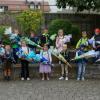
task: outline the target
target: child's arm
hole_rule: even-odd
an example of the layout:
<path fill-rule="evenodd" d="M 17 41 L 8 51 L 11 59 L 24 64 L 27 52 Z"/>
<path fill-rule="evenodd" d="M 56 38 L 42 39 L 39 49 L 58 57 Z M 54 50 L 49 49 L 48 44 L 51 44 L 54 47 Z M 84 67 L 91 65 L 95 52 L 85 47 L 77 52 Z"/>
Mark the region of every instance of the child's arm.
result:
<path fill-rule="evenodd" d="M 51 52 L 49 50 L 49 55 L 50 63 L 52 63 L 52 59 Z"/>
<path fill-rule="evenodd" d="M 76 49 L 78 49 L 81 43 L 81 39 L 80 39 L 77 44 L 76 47 Z"/>
<path fill-rule="evenodd" d="M 59 42 L 58 44 L 59 38 L 57 36 L 56 41 L 56 48 L 60 47 L 59 46 Z"/>
<path fill-rule="evenodd" d="M 43 54 L 43 50 L 40 51 L 40 55 L 42 58 Z"/>
<path fill-rule="evenodd" d="M 79 55 L 78 54 L 79 51 L 77 51 L 75 57 L 76 59 Z"/>

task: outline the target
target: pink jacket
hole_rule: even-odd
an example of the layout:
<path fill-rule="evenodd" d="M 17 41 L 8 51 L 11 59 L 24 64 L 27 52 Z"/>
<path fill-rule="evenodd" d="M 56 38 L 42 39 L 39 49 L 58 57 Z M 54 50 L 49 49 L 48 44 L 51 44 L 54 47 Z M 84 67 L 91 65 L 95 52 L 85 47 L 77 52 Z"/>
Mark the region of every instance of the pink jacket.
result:
<path fill-rule="evenodd" d="M 57 37 L 56 40 L 56 47 L 60 53 L 63 49 L 64 40 L 63 42 L 64 38 L 64 37 Z"/>

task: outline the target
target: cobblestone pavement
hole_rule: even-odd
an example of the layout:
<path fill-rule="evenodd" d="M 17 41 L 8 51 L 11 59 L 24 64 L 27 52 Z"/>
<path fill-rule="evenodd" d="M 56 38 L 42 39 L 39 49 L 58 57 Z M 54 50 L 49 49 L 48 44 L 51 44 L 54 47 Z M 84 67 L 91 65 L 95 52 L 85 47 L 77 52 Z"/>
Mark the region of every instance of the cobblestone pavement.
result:
<path fill-rule="evenodd" d="M 83 82 L 74 80 L 65 81 L 61 81 L 53 79 L 49 81 L 43 81 L 35 79 L 34 79 L 30 81 L 22 81 L 16 80 L 18 81 L 12 81 L 8 82 L 2 81 L 0 83 L 0 100 L 100 100 L 100 80 L 87 80 Z"/>

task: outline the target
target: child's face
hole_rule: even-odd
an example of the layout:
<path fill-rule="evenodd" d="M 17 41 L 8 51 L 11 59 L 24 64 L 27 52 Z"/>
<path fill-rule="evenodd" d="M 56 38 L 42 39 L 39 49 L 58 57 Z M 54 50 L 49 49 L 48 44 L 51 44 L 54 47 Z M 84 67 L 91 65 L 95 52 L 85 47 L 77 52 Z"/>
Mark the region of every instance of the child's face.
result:
<path fill-rule="evenodd" d="M 96 28 L 98 29 L 95 29 L 95 35 L 99 35 L 100 33 L 100 29 Z"/>
<path fill-rule="evenodd" d="M 44 46 L 43 48 L 45 52 L 46 51 L 48 50 L 48 46 Z"/>
<path fill-rule="evenodd" d="M 44 33 L 48 33 L 48 29 L 44 29 Z"/>
<path fill-rule="evenodd" d="M 10 50 L 11 49 L 10 45 L 6 45 L 5 48 L 6 50 Z"/>
<path fill-rule="evenodd" d="M 59 30 L 58 32 L 58 36 L 63 36 L 63 30 Z"/>
<path fill-rule="evenodd" d="M 82 33 L 82 37 L 84 38 L 88 36 L 87 35 L 86 33 Z"/>
<path fill-rule="evenodd" d="M 26 47 L 26 43 L 24 42 L 21 43 L 22 47 Z"/>
<path fill-rule="evenodd" d="M 15 30 L 14 31 L 15 34 L 19 34 L 19 32 L 17 29 Z"/>
<path fill-rule="evenodd" d="M 31 33 L 31 37 L 34 37 L 35 35 L 32 31 Z"/>

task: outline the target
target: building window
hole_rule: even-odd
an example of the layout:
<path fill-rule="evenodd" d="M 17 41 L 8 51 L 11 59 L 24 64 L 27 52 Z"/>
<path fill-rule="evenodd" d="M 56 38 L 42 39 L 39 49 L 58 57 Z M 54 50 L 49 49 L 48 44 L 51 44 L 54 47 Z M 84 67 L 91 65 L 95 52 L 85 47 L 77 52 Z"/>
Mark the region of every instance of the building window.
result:
<path fill-rule="evenodd" d="M 30 9 L 34 10 L 35 9 L 35 5 L 34 2 L 31 2 L 30 5 Z"/>
<path fill-rule="evenodd" d="M 8 6 L 0 6 L 0 12 L 8 11 Z"/>
<path fill-rule="evenodd" d="M 38 9 L 41 9 L 41 3 L 38 3 Z"/>
<path fill-rule="evenodd" d="M 4 11 L 8 11 L 8 6 L 4 6 Z"/>

